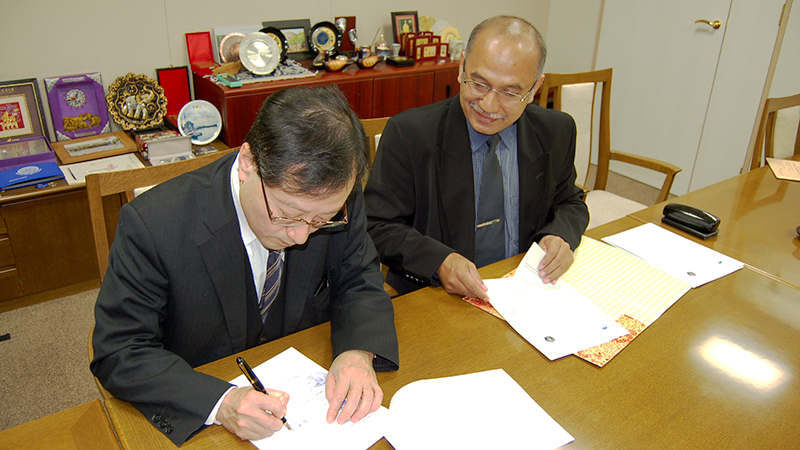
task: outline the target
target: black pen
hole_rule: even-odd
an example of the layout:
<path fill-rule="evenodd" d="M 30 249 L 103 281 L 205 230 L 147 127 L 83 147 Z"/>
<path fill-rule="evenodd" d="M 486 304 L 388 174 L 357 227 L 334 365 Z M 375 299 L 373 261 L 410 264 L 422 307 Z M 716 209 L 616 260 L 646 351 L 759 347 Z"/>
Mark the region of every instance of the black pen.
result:
<path fill-rule="evenodd" d="M 255 390 L 266 395 L 269 395 L 256 375 L 252 370 L 246 361 L 242 357 L 237 357 L 236 361 L 241 370 L 244 374 L 252 386 Z M 291 431 L 293 430 L 284 417 L 279 420 L 281 420 L 286 428 Z"/>

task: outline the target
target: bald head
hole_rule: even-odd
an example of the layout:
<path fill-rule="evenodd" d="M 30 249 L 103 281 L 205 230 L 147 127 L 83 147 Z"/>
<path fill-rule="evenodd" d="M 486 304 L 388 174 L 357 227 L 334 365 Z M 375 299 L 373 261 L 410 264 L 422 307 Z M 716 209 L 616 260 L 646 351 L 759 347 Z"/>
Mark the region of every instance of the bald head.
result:
<path fill-rule="evenodd" d="M 492 17 L 483 21 L 472 30 L 465 52 L 467 59 L 476 44 L 486 46 L 488 51 L 499 52 L 505 51 L 510 49 L 500 47 L 501 41 L 505 47 L 512 41 L 517 47 L 516 49 L 538 59 L 537 77 L 543 73 L 547 51 L 545 42 L 536 28 L 526 20 L 518 17 L 505 15 Z"/>

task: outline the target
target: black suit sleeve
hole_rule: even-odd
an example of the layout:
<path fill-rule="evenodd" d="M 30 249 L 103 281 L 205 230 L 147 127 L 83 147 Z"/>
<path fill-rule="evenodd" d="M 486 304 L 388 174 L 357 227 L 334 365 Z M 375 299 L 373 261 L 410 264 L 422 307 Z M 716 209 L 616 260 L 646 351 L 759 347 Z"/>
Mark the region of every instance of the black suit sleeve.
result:
<path fill-rule="evenodd" d="M 169 283 L 165 275 L 153 236 L 135 209 L 128 204 L 121 209 L 119 226 L 110 254 L 110 267 L 103 281 L 95 308 L 95 326 L 93 338 L 94 356 L 90 368 L 106 389 L 116 397 L 132 403 L 150 421 L 178 446 L 202 428 L 207 417 L 220 397 L 230 386 L 227 382 L 195 371 L 184 359 L 164 348 L 162 325 L 168 319 L 169 311 L 167 288 Z"/>

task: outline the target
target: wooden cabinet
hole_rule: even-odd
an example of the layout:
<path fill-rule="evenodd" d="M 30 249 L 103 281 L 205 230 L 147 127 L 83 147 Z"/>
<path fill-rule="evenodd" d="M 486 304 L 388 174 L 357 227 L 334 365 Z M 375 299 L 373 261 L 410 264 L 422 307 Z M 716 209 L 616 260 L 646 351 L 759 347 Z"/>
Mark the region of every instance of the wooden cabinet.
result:
<path fill-rule="evenodd" d="M 90 282 L 99 282 L 98 270 L 92 236 L 87 197 L 84 186 L 70 187 L 64 184 L 49 191 L 34 192 L 32 188 L 21 188 L 18 195 L 6 193 L 0 201 L 2 216 L 0 227 L 0 312 L 13 308 L 8 301 L 70 286 L 81 285 Z"/>
<path fill-rule="evenodd" d="M 411 67 L 399 68 L 380 63 L 372 69 L 360 69 L 353 63 L 341 72 L 329 73 L 321 71 L 312 77 L 288 80 L 247 84 L 238 88 L 230 88 L 213 83 L 209 78 L 193 74 L 195 98 L 205 100 L 215 105 L 222 115 L 223 124 L 220 139 L 231 147 L 241 145 L 263 102 L 269 95 L 281 89 L 292 86 L 337 84 L 348 99 L 354 111 L 362 118 L 384 117 L 394 115 L 407 109 L 425 105 L 454 96 L 459 92 L 459 85 L 457 81 L 458 61 L 448 62 L 423 62 Z"/>

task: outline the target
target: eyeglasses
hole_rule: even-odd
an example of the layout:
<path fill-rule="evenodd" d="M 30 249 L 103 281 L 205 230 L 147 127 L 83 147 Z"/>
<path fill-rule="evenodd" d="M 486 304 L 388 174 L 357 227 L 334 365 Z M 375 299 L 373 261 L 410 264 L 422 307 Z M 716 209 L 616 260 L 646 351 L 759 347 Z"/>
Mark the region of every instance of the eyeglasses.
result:
<path fill-rule="evenodd" d="M 301 218 L 289 218 L 278 216 L 273 216 L 267 198 L 263 182 L 261 183 L 262 191 L 264 197 L 265 203 L 269 218 L 272 224 L 287 227 L 291 226 L 304 225 L 319 229 L 326 228 L 330 228 L 347 224 L 348 220 L 346 204 L 343 207 L 341 212 L 342 218 L 341 220 L 333 221 L 307 221 Z"/>
<path fill-rule="evenodd" d="M 526 101 L 527 99 L 532 93 L 538 82 L 538 78 L 530 90 L 523 96 L 519 94 L 505 90 L 492 88 L 490 85 L 470 79 L 464 71 L 464 82 L 468 87 L 472 94 L 477 96 L 484 97 L 492 91 L 496 93 L 498 102 L 508 107 L 516 106 L 519 103 Z M 466 64 L 466 60 L 465 58 L 463 68 Z"/>

